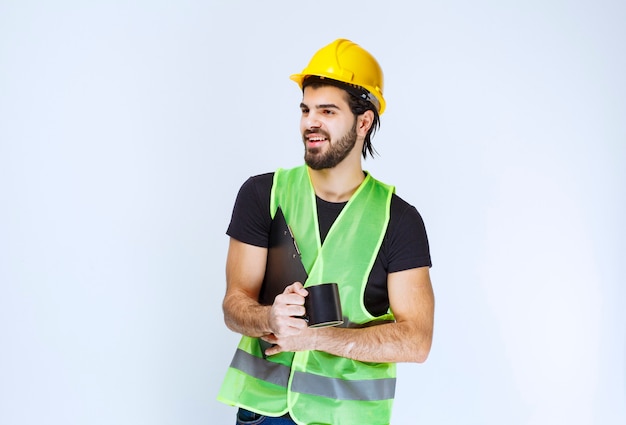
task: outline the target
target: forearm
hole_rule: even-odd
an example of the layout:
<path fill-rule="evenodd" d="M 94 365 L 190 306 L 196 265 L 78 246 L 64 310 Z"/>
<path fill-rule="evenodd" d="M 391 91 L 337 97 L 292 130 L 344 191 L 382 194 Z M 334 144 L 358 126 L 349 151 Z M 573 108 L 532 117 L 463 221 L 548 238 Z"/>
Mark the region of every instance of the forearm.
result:
<path fill-rule="evenodd" d="M 228 328 L 235 332 L 252 337 L 259 337 L 270 333 L 269 316 L 270 306 L 261 305 L 245 294 L 241 293 L 233 293 L 227 295 L 223 302 L 224 321 Z"/>
<path fill-rule="evenodd" d="M 271 335 L 263 338 L 274 345 L 265 353 L 269 355 L 291 351 L 318 350 L 338 356 L 366 362 L 424 362 L 428 356 L 432 341 L 434 313 L 434 297 L 427 267 L 389 274 L 388 280 L 390 307 L 394 314 L 396 322 L 362 328 L 306 328 L 299 332 L 288 335 Z"/>
<path fill-rule="evenodd" d="M 313 338 L 315 350 L 324 351 L 334 355 L 366 362 L 416 362 L 420 363 L 425 361 L 430 350 L 432 338 L 432 332 L 418 329 L 415 325 L 408 323 L 390 323 L 381 325 L 358 329 L 338 328 L 325 328 L 311 330 L 316 333 Z"/>

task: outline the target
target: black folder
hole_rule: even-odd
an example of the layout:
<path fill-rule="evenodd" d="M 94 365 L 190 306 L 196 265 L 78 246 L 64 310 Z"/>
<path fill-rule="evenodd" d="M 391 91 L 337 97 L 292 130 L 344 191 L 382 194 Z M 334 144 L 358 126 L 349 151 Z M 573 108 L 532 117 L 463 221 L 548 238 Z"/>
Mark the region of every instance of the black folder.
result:
<path fill-rule="evenodd" d="M 287 223 L 280 205 L 271 224 L 266 267 L 264 279 L 259 296 L 259 304 L 272 305 L 276 296 L 282 293 L 286 287 L 297 281 L 304 284 L 308 276 L 301 259 L 300 253 L 297 247 L 296 242 Z"/>

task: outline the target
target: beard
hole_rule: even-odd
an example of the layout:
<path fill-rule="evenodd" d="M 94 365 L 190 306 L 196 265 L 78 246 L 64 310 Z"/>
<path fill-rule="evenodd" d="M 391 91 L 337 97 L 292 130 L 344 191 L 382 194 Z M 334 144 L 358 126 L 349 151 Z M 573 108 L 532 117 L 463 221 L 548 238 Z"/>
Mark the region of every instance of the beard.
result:
<path fill-rule="evenodd" d="M 325 136 L 329 142 L 329 146 L 325 153 L 321 148 L 306 148 L 306 138 L 302 137 L 305 143 L 305 154 L 304 158 L 305 162 L 311 169 L 318 170 L 333 168 L 346 158 L 355 146 L 357 138 L 356 127 L 357 123 L 356 119 L 351 130 L 335 143 L 331 143 L 329 135 L 321 130 L 319 133 Z M 309 132 L 305 134 L 311 134 Z"/>

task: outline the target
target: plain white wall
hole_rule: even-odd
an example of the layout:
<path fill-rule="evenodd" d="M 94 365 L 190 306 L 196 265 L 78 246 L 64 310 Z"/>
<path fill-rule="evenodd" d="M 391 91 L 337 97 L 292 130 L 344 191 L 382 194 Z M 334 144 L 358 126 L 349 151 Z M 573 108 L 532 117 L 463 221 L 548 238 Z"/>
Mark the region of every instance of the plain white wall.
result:
<path fill-rule="evenodd" d="M 626 314 L 624 310 L 626 183 L 626 4 L 616 1 L 445 1 L 434 4 L 363 1 L 319 1 L 314 3 L 233 1 L 46 2 L 4 0 L 0 5 L 0 424 L 175 424 L 234 423 L 234 410 L 214 400 L 238 338 L 224 327 L 221 316 L 227 226 L 237 188 L 250 175 L 300 163 L 302 155 L 298 127 L 300 92 L 287 76 L 302 69 L 316 49 L 339 37 L 350 38 L 375 54 L 385 70 L 388 107 L 373 143 L 381 156 L 364 164 L 377 178 L 397 186 L 398 193 L 418 208 L 427 224 L 434 266 L 432 274 L 437 300 L 435 339 L 430 358 L 424 365 L 401 364 L 394 424 L 622 424 L 626 422 Z"/>

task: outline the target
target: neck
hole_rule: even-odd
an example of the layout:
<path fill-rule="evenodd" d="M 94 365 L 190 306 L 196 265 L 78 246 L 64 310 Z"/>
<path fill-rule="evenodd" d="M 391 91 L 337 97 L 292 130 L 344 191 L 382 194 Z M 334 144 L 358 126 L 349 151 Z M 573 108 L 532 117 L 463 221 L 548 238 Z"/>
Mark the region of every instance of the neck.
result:
<path fill-rule="evenodd" d="M 348 164 L 344 161 L 333 168 L 320 170 L 308 169 L 313 187 L 317 196 L 326 201 L 331 202 L 347 202 L 363 181 L 365 176 L 359 161 L 357 166 Z"/>

